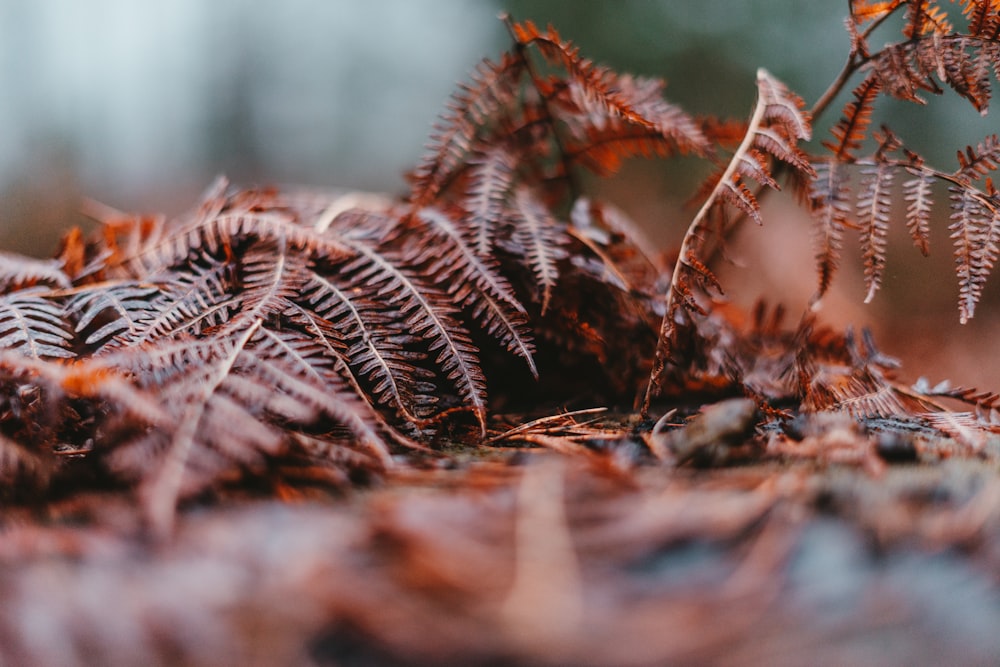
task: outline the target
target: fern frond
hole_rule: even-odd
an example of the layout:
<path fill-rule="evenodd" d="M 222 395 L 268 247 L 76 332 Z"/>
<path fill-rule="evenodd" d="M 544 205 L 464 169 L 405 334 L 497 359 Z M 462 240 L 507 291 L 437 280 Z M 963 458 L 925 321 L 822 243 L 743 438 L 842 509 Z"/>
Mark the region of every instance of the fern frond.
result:
<path fill-rule="evenodd" d="M 494 146 L 473 154 L 468 161 L 470 165 L 468 190 L 462 204 L 465 211 L 463 226 L 472 230 L 473 244 L 476 253 L 482 257 L 488 256 L 493 248 L 493 243 L 513 181 L 516 164 L 514 156 L 503 146 Z"/>
<path fill-rule="evenodd" d="M 996 170 L 1000 164 L 1000 138 L 994 134 L 988 136 L 974 147 L 968 145 L 964 151 L 958 151 L 957 156 L 959 166 L 953 175 L 958 179 L 974 181 Z"/>
<path fill-rule="evenodd" d="M 955 250 L 956 273 L 959 281 L 959 304 L 960 320 L 963 324 L 973 317 L 976 306 L 981 297 L 984 284 L 998 257 L 998 241 L 1000 237 L 1000 216 L 983 205 L 976 190 L 955 185 L 949 188 L 952 213 L 949 227 Z"/>
<path fill-rule="evenodd" d="M 659 129 L 640 126 L 629 126 L 623 123 L 610 123 L 605 127 L 597 129 L 589 129 L 585 138 L 572 141 L 566 146 L 566 154 L 569 161 L 575 164 L 579 164 L 595 174 L 604 177 L 617 173 L 624 161 L 631 157 L 667 157 L 677 153 L 677 147 L 674 142 L 665 138 Z"/>
<path fill-rule="evenodd" d="M 971 35 L 995 39 L 1000 28 L 1000 5 L 994 0 L 961 0 L 963 15 L 967 23 L 966 31 Z"/>
<path fill-rule="evenodd" d="M 912 179 L 905 181 L 903 185 L 904 198 L 907 203 L 906 216 L 906 224 L 916 247 L 926 256 L 929 254 L 929 235 L 930 215 L 933 203 L 932 189 L 935 179 L 934 175 L 921 171 L 917 171 Z"/>
<path fill-rule="evenodd" d="M 337 242 L 337 236 L 324 233 L 298 219 L 295 211 L 284 206 L 282 201 L 272 194 L 251 191 L 232 201 L 214 216 L 182 221 L 155 242 L 145 244 L 136 254 L 124 257 L 119 263 L 129 276 L 140 279 L 146 276 L 170 269 L 183 262 L 196 261 L 205 256 L 220 257 L 232 250 L 233 242 L 251 237 L 285 244 L 288 248 L 318 254 L 333 258 L 350 254 L 346 247 Z"/>
<path fill-rule="evenodd" d="M 850 18 L 856 24 L 861 24 L 879 20 L 889 15 L 908 0 L 851 0 L 849 6 Z"/>
<path fill-rule="evenodd" d="M 580 55 L 579 49 L 569 42 L 564 41 L 551 25 L 543 33 L 532 21 L 528 20 L 522 23 L 515 23 L 510 26 L 517 43 L 522 46 L 535 45 L 547 61 L 561 66 L 570 74 L 569 79 L 580 86 L 580 93 L 591 101 L 604 107 L 604 116 L 618 116 L 633 124 L 642 125 L 653 125 L 635 107 L 635 101 L 631 99 L 627 91 L 627 85 L 621 85 L 619 76 L 607 68 L 597 65 Z"/>
<path fill-rule="evenodd" d="M 525 64 L 521 54 L 505 54 L 498 64 L 485 60 L 478 66 L 469 84 L 462 84 L 450 100 L 447 111 L 435 125 L 429 141 L 429 151 L 418 163 L 411 176 L 411 202 L 416 206 L 426 205 L 432 202 L 459 169 L 464 168 L 467 155 L 482 127 L 487 127 L 496 113 L 515 100 L 520 78 Z"/>
<path fill-rule="evenodd" d="M 64 263 L 58 259 L 40 260 L 10 253 L 0 252 L 0 292 L 5 292 L 32 287 L 39 284 L 62 288 L 70 288 L 71 282 L 64 270 Z"/>
<path fill-rule="evenodd" d="M 158 430 L 122 448 L 111 461 L 118 473 L 127 475 L 131 473 L 142 477 L 151 459 L 159 461 L 154 475 L 144 480 L 144 501 L 148 515 L 155 529 L 162 533 L 170 533 L 178 500 L 202 489 L 223 471 L 233 465 L 231 456 L 244 465 L 255 462 L 262 452 L 278 453 L 282 440 L 281 432 L 257 419 L 249 406 L 241 406 L 224 388 L 243 349 L 261 324 L 259 319 L 236 339 L 222 338 L 199 342 L 185 341 L 168 348 L 158 347 L 158 357 L 170 363 L 164 367 L 153 366 L 144 376 L 157 379 L 156 388 L 177 414 L 177 428 L 171 432 Z M 233 428 L 239 423 L 238 438 Z"/>
<path fill-rule="evenodd" d="M 659 386 L 677 330 L 678 318 L 683 310 L 698 312 L 702 310 L 692 291 L 692 285 L 714 283 L 699 255 L 706 241 L 713 233 L 711 219 L 727 204 L 734 206 L 753 219 L 760 222 L 760 204 L 743 179 L 758 177 L 762 171 L 768 176 L 761 185 L 776 185 L 776 181 L 754 151 L 785 163 L 797 177 L 804 179 L 815 177 L 815 171 L 808 157 L 797 145 L 811 137 L 811 120 L 802 100 L 765 70 L 759 69 L 757 75 L 758 98 L 743 139 L 720 176 L 713 176 L 714 185 L 686 231 L 666 296 L 666 306 L 660 329 L 654 364 L 641 409 L 645 413 Z"/>
<path fill-rule="evenodd" d="M 872 71 L 870 76 L 877 77 L 885 91 L 898 98 L 922 104 L 927 102 L 918 92 L 923 91 L 939 94 L 943 90 L 935 83 L 934 78 L 950 87 L 957 93 L 968 100 L 982 115 L 988 111 L 991 94 L 990 70 L 997 71 L 1000 58 L 1000 47 L 995 36 L 953 33 L 932 29 L 919 36 L 904 42 L 887 46 L 871 58 L 865 66 Z"/>
<path fill-rule="evenodd" d="M 918 93 L 922 91 L 938 94 L 942 91 L 934 82 L 930 75 L 934 72 L 944 73 L 944 67 L 940 51 L 931 47 L 914 49 L 909 43 L 888 46 L 870 60 L 872 73 L 870 76 L 877 77 L 881 89 L 896 98 L 922 105 L 926 104 L 926 99 Z M 934 44 L 931 41 L 917 43 Z M 946 78 L 941 73 L 940 78 Z"/>
<path fill-rule="evenodd" d="M 310 319 L 313 312 L 321 318 L 320 322 L 311 321 L 307 326 L 315 327 L 313 334 L 316 339 L 332 343 L 328 355 L 342 358 L 357 379 L 368 383 L 375 403 L 381 405 L 391 405 L 410 423 L 418 426 L 424 423 L 429 411 L 434 408 L 438 398 L 434 395 L 433 373 L 414 364 L 424 356 L 405 349 L 399 340 L 400 336 L 388 324 L 399 318 L 397 312 L 359 294 L 348 294 L 326 276 L 313 271 L 304 285 L 300 301 L 303 311 L 297 316 Z M 345 350 L 331 349 L 335 342 L 341 343 Z M 365 396 L 364 391 L 359 389 L 359 394 Z"/>
<path fill-rule="evenodd" d="M 431 351 L 437 353 L 434 362 L 446 378 L 452 382 L 485 430 L 485 379 L 478 362 L 477 351 L 466 328 L 456 319 L 457 309 L 443 293 L 433 286 L 422 283 L 419 278 L 391 262 L 386 255 L 375 251 L 364 244 L 344 240 L 357 255 L 341 268 L 342 275 L 349 280 L 349 284 L 363 292 L 379 294 L 390 304 L 399 309 L 406 331 L 412 336 L 426 341 Z"/>
<path fill-rule="evenodd" d="M 707 155 L 711 150 L 711 144 L 699 123 L 679 106 L 668 102 L 662 97 L 666 83 L 661 79 L 618 74 L 616 81 L 619 93 L 628 100 L 635 111 L 653 128 L 682 154 Z"/>
<path fill-rule="evenodd" d="M 866 136 L 871 120 L 872 109 L 881 87 L 880 79 L 875 75 L 869 75 L 852 92 L 852 100 L 845 105 L 840 120 L 831 130 L 835 141 L 824 140 L 822 145 L 829 150 L 840 160 L 852 159 L 860 148 Z"/>
<path fill-rule="evenodd" d="M 634 112 L 642 118 L 642 122 L 616 114 L 608 114 L 607 105 L 595 103 L 592 98 L 582 93 L 576 82 L 571 82 L 556 100 L 560 108 L 567 108 L 572 114 L 572 122 L 568 122 L 570 136 L 563 148 L 567 156 L 602 176 L 615 173 L 624 159 L 630 156 L 669 156 L 675 153 L 705 155 L 711 152 L 711 145 L 700 124 L 679 107 L 663 99 L 662 92 L 665 85 L 662 80 L 623 75 L 618 77 L 615 86 L 616 93 L 628 100 Z"/>
<path fill-rule="evenodd" d="M 567 240 L 564 225 L 555 219 L 546 206 L 540 202 L 530 189 L 522 186 L 515 191 L 514 208 L 511 213 L 514 218 L 514 224 L 511 240 L 511 245 L 532 271 L 538 283 L 537 290 L 541 304 L 541 312 L 543 316 L 549 306 L 552 294 L 559 276 L 558 262 L 566 256 L 564 246 Z"/>
<path fill-rule="evenodd" d="M 83 342 L 88 346 L 104 347 L 111 339 L 135 337 L 139 332 L 141 322 L 157 315 L 153 304 L 162 293 L 157 286 L 143 282 L 128 280 L 108 284 L 100 283 L 90 286 L 74 295 L 66 304 L 66 314 L 76 318 L 75 330 L 77 334 L 90 330 Z"/>
<path fill-rule="evenodd" d="M 818 280 L 817 294 L 812 298 L 815 303 L 828 289 L 839 263 L 845 228 L 851 226 L 850 199 L 850 191 L 847 172 L 843 164 L 837 161 L 830 161 L 817 164 L 817 176 L 813 179 L 810 197 L 814 230 L 814 241 Z"/>
<path fill-rule="evenodd" d="M 64 310 L 60 305 L 45 297 L 45 289 L 28 289 L 0 296 L 0 349 L 16 351 L 32 359 L 70 358 L 76 356 L 71 347 L 74 335 L 66 319 Z"/>
<path fill-rule="evenodd" d="M 961 35 L 939 40 L 939 45 L 934 45 L 939 62 L 938 76 L 957 93 L 969 100 L 980 113 L 984 114 L 988 109 L 991 92 L 988 68 L 980 58 L 988 54 L 978 41 Z M 966 51 L 971 48 L 980 57 L 970 58 Z"/>
<path fill-rule="evenodd" d="M 500 274 L 495 259 L 484 258 L 476 254 L 453 221 L 442 211 L 432 208 L 425 208 L 417 211 L 416 218 L 424 224 L 428 236 L 435 241 L 443 241 L 441 245 L 430 242 L 424 244 L 422 251 L 407 258 L 411 264 L 427 264 L 427 274 L 453 298 L 456 303 L 469 310 L 487 333 L 495 338 L 509 351 L 522 358 L 537 379 L 537 371 L 533 358 L 534 348 L 527 328 L 527 312 L 515 295 L 510 283 Z"/>
<path fill-rule="evenodd" d="M 868 419 L 909 414 L 893 387 L 881 378 L 869 372 L 856 372 L 826 387 L 834 409 L 844 411 L 857 419 Z"/>
<path fill-rule="evenodd" d="M 393 465 L 387 445 L 373 426 L 379 421 L 370 408 L 351 392 L 345 390 L 324 347 L 313 337 L 294 331 L 277 331 L 263 326 L 252 338 L 246 352 L 249 371 L 254 374 L 254 385 L 269 388 L 273 395 L 275 387 L 289 402 L 280 404 L 280 409 L 263 402 L 274 416 L 284 419 L 292 418 L 296 412 L 305 409 L 307 415 L 321 415 L 333 420 L 348 430 L 360 447 L 373 455 L 384 468 Z"/>
<path fill-rule="evenodd" d="M 245 250 L 241 258 L 239 269 L 240 307 L 240 318 L 252 320 L 259 318 L 270 319 L 281 315 L 288 307 L 289 302 L 299 294 L 306 279 L 306 266 L 308 259 L 306 253 L 290 251 L 284 239 L 279 238 L 272 242 L 257 242 Z"/>
<path fill-rule="evenodd" d="M 947 16 L 947 13 L 938 6 L 935 0 L 910 0 L 907 9 L 906 24 L 904 28 L 904 35 L 911 39 L 929 34 L 943 34 L 952 32 L 953 27 Z"/>
<path fill-rule="evenodd" d="M 890 211 L 892 203 L 892 188 L 894 169 L 884 162 L 879 162 L 874 166 L 863 169 L 857 204 L 857 220 L 860 231 L 865 280 L 867 291 L 864 303 L 870 303 L 881 284 L 886 258 L 886 250 Z"/>
<path fill-rule="evenodd" d="M 239 307 L 240 301 L 232 283 L 232 268 L 229 262 L 208 256 L 201 256 L 195 261 L 191 261 L 174 271 L 167 271 L 151 277 L 158 287 L 159 293 L 153 302 L 149 304 L 147 316 L 134 319 L 130 322 L 130 328 L 104 344 L 102 351 L 127 346 L 140 346 L 158 338 L 167 338 L 183 332 L 197 335 L 207 328 L 226 322 Z"/>
<path fill-rule="evenodd" d="M 384 464 L 388 461 L 384 442 L 363 418 L 364 408 L 351 393 L 340 390 L 337 375 L 329 370 L 330 362 L 312 341 L 288 332 L 275 332 L 263 327 L 263 319 L 256 318 L 232 336 L 180 339 L 143 350 L 131 349 L 105 357 L 105 363 L 130 367 L 140 387 L 159 396 L 175 421 L 119 444 L 109 461 L 114 473 L 128 478 L 139 477 L 146 510 L 156 531 L 169 531 L 178 501 L 197 493 L 229 472 L 261 465 L 267 457 L 279 454 L 286 445 L 288 428 L 307 428 L 323 414 L 343 426 L 366 447 L 378 452 Z"/>

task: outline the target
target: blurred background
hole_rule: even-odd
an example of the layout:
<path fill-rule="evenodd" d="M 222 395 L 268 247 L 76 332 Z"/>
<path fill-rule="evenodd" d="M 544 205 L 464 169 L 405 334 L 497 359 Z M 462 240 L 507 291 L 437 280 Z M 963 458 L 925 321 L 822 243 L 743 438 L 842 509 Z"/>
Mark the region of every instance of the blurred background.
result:
<path fill-rule="evenodd" d="M 668 98 L 691 112 L 746 117 L 754 100 L 754 71 L 763 66 L 813 104 L 836 74 L 847 56 L 846 2 L 636 0 L 616 2 L 593 0 L 366 0 L 195 1 L 70 0 L 0 1 L 0 248 L 41 256 L 51 255 L 68 226 L 89 223 L 78 213 L 83 196 L 123 210 L 177 214 L 192 206 L 214 176 L 221 173 L 242 184 L 292 184 L 403 193 L 403 172 L 418 158 L 432 123 L 453 88 L 485 56 L 494 57 L 510 43 L 498 12 L 553 24 L 591 58 L 620 70 L 666 78 Z M 872 326 L 884 350 L 903 359 L 905 374 L 1000 389 L 1000 356 L 992 351 L 1000 326 L 997 277 L 990 281 L 976 319 L 960 327 L 945 195 L 941 193 L 940 219 L 932 232 L 932 257 L 926 260 L 911 246 L 901 221 L 891 242 L 885 285 L 872 304 L 864 305 L 856 239 L 847 238 L 844 264 L 824 305 L 821 319 L 836 325 Z M 764 228 L 746 226 L 728 250 L 731 262 L 719 269 L 733 299 L 747 305 L 763 294 L 786 304 L 794 323 L 815 286 L 808 219 L 787 196 L 768 198 Z M 593 186 L 636 218 L 663 249 L 677 245 L 692 213 L 683 204 L 707 170 L 700 161 L 682 159 L 652 163 L 634 161 L 614 180 Z M 956 150 L 998 129 L 952 94 L 921 108 L 881 100 L 875 123 L 886 122 L 911 146 L 940 168 L 953 168 Z M 823 138 L 847 98 L 843 94 L 817 123 L 817 136 Z"/>

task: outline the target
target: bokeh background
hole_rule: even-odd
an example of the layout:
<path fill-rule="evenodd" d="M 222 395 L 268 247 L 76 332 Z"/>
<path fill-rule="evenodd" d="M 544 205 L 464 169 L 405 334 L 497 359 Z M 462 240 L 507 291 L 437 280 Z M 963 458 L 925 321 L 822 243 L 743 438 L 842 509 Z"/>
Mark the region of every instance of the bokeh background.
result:
<path fill-rule="evenodd" d="M 682 0 L 370 0 L 174 1 L 92 0 L 0 0 L 0 248 L 41 256 L 51 255 L 64 229 L 88 222 L 78 213 L 83 196 L 128 211 L 183 213 L 217 173 L 244 184 L 296 184 L 402 193 L 404 172 L 420 154 L 428 131 L 452 89 L 483 56 L 495 56 L 510 43 L 498 12 L 554 24 L 590 57 L 619 69 L 668 79 L 667 97 L 692 112 L 744 117 L 753 103 L 755 69 L 765 67 L 813 103 L 833 78 L 846 58 L 845 2 Z M 855 239 L 848 239 L 845 263 L 822 310 L 822 319 L 836 325 L 873 326 L 884 350 L 904 360 L 905 374 L 1000 389 L 1000 358 L 993 343 L 1000 332 L 999 276 L 990 282 L 979 314 L 970 324 L 959 326 L 944 192 L 932 235 L 932 258 L 924 259 L 910 245 L 900 221 L 890 249 L 886 284 L 873 303 L 864 306 Z M 748 304 L 762 294 L 786 304 L 793 322 L 806 305 L 815 285 L 808 218 L 786 196 L 768 198 L 764 228 L 745 227 L 728 250 L 732 261 L 719 269 L 733 299 Z M 697 160 L 681 159 L 657 163 L 633 162 L 614 180 L 593 187 L 634 216 L 663 249 L 677 244 L 692 213 L 683 204 L 707 168 Z M 921 108 L 882 100 L 876 122 L 886 122 L 937 166 L 952 168 L 956 150 L 997 130 L 995 116 L 983 118 L 951 94 Z M 838 115 L 846 94 L 816 124 L 821 138 Z"/>

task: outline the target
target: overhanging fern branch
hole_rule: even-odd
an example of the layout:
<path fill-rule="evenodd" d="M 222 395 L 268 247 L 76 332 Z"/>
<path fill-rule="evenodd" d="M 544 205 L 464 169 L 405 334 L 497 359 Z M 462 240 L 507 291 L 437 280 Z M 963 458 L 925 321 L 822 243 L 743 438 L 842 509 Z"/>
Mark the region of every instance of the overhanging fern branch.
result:
<path fill-rule="evenodd" d="M 642 413 L 647 413 L 651 400 L 658 393 L 664 370 L 670 358 L 678 325 L 693 312 L 699 311 L 694 288 L 720 289 L 717 281 L 700 257 L 706 241 L 718 227 L 712 221 L 729 205 L 761 223 L 760 203 L 745 182 L 750 179 L 760 185 L 776 189 L 778 185 L 771 172 L 771 160 L 779 161 L 802 175 L 811 177 L 815 174 L 807 156 L 798 147 L 798 142 L 811 138 L 810 116 L 803 109 L 803 102 L 780 82 L 761 68 L 757 74 L 758 99 L 743 138 L 686 231 L 667 292 L 665 313 L 661 324 L 654 363 L 642 404 Z"/>
<path fill-rule="evenodd" d="M 997 259 L 1000 242 L 1000 199 L 990 178 L 1000 165 L 1000 142 L 994 134 L 958 153 L 958 166 L 952 171 L 943 171 L 928 165 L 920 155 L 904 147 L 901 142 L 886 126 L 874 135 L 880 145 L 870 157 L 856 157 L 846 151 L 817 162 L 818 179 L 813 180 L 811 198 L 817 245 L 817 268 L 819 275 L 819 289 L 813 299 L 814 307 L 828 286 L 836 266 L 844 230 L 855 227 L 860 232 L 866 284 L 866 303 L 871 301 L 880 287 L 885 263 L 892 183 L 896 174 L 903 173 L 911 177 L 902 184 L 903 197 L 907 204 L 905 223 L 916 247 L 926 256 L 929 251 L 929 226 L 934 200 L 933 184 L 940 183 L 948 188 L 951 211 L 949 230 L 954 247 L 956 274 L 959 285 L 959 319 L 964 324 L 973 317 L 985 283 Z M 848 169 L 861 169 L 862 178 L 853 219 L 848 203 L 850 193 L 846 183 Z"/>

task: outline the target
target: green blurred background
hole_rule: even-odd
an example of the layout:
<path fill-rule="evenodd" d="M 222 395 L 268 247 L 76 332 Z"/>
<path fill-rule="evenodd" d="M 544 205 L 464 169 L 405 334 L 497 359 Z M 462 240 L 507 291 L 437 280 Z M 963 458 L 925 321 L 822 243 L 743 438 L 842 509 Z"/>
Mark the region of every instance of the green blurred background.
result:
<path fill-rule="evenodd" d="M 847 2 L 691 0 L 368 0 L 196 1 L 68 0 L 0 1 L 0 248 L 42 256 L 51 254 L 61 233 L 72 224 L 86 224 L 77 211 L 84 195 L 123 210 L 176 214 L 188 209 L 215 175 L 223 172 L 239 183 L 296 184 L 402 193 L 402 174 L 420 154 L 428 131 L 453 86 L 484 56 L 494 57 L 510 43 L 498 12 L 554 25 L 590 58 L 619 69 L 668 79 L 667 97 L 692 112 L 744 117 L 753 103 L 755 69 L 765 67 L 813 104 L 844 63 L 849 42 L 843 24 Z M 998 389 L 1000 364 L 992 344 L 1000 328 L 1000 307 L 993 279 L 976 320 L 960 327 L 943 193 L 940 219 L 932 233 L 932 257 L 924 260 L 909 244 L 901 223 L 891 246 L 885 287 L 872 304 L 864 305 L 856 240 L 848 238 L 845 263 L 821 314 L 829 323 L 873 326 L 885 350 L 903 358 L 909 378 L 920 374 Z M 815 286 L 808 220 L 786 196 L 768 199 L 764 228 L 746 227 L 729 250 L 732 262 L 720 268 L 733 299 L 746 304 L 763 294 L 787 304 L 795 320 Z M 633 162 L 613 181 L 593 186 L 639 220 L 662 248 L 677 244 L 691 214 L 683 205 L 707 167 L 692 158 L 654 163 Z M 875 123 L 886 122 L 937 166 L 951 168 L 956 150 L 996 130 L 996 123 L 949 94 L 923 108 L 882 100 Z M 846 94 L 816 124 L 821 138 L 838 115 Z M 894 38 L 891 25 L 873 44 Z"/>

